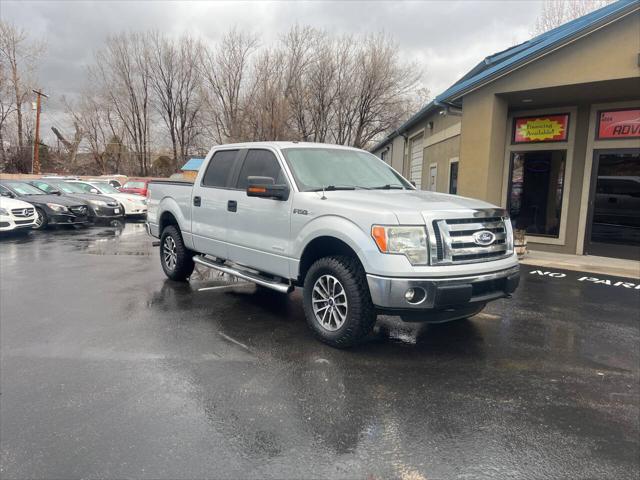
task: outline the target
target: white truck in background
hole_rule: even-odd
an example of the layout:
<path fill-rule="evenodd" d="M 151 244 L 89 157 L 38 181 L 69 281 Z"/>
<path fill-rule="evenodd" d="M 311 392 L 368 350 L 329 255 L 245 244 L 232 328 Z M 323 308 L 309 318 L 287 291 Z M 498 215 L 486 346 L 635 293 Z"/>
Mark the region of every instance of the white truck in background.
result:
<path fill-rule="evenodd" d="M 265 142 L 216 146 L 209 152 L 194 182 L 153 181 L 149 186 L 147 224 L 150 235 L 160 239 L 160 259 L 164 272 L 171 280 L 187 281 L 197 263 L 284 293 L 303 286 L 304 311 L 309 326 L 321 340 L 335 347 L 348 347 L 361 341 L 372 329 L 378 314 L 399 315 L 405 321 L 443 322 L 467 318 L 480 312 L 488 301 L 510 296 L 519 284 L 519 266 L 514 250 L 511 223 L 505 211 L 487 203 L 463 197 L 416 190 L 406 179 L 378 158 L 362 150 L 335 145 L 289 142 Z"/>

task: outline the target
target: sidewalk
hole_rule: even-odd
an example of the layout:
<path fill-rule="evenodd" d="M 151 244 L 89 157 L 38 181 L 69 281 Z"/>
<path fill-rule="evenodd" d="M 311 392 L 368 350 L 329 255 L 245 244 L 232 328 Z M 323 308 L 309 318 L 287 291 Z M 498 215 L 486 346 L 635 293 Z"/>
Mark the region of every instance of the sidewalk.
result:
<path fill-rule="evenodd" d="M 633 278 L 640 279 L 640 261 L 627 260 L 604 257 L 581 255 L 575 255 L 561 254 L 538 251 L 533 250 L 527 253 L 524 258 L 520 260 L 522 264 L 576 271 L 581 271 L 600 274 Z"/>

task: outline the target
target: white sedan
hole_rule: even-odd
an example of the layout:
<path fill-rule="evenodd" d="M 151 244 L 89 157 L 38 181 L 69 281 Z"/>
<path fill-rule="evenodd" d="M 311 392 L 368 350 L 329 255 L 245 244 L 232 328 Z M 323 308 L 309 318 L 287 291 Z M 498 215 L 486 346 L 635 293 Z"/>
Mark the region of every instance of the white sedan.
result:
<path fill-rule="evenodd" d="M 34 206 L 29 203 L 19 200 L 0 196 L 0 231 L 10 231 L 22 229 L 31 229 L 36 222 L 37 216 Z"/>
<path fill-rule="evenodd" d="M 101 194 L 107 195 L 121 203 L 124 209 L 125 216 L 144 216 L 147 212 L 147 203 L 146 198 L 139 195 L 123 193 L 115 188 L 106 181 L 79 181 L 73 180 L 67 182 L 78 185 L 88 193 Z"/>

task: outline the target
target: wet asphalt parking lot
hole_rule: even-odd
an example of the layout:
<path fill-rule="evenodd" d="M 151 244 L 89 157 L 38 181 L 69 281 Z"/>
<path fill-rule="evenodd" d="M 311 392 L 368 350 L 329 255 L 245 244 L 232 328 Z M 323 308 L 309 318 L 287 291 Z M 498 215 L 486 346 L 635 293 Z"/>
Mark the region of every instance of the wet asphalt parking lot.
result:
<path fill-rule="evenodd" d="M 512 300 L 499 300 L 471 320 L 435 326 L 402 323 L 398 318 L 381 317 L 371 338 L 363 346 L 342 352 L 317 342 L 305 325 L 299 291 L 287 296 L 256 289 L 250 284 L 231 285 L 206 271 L 197 271 L 189 285 L 166 281 L 142 222 L 124 226 L 52 231 L 0 238 L 0 426 L 1 478 L 401 478 L 405 479 L 474 478 L 637 478 L 640 473 L 640 341 L 639 326 L 640 290 L 628 286 L 639 281 L 523 266 L 521 286 Z"/>

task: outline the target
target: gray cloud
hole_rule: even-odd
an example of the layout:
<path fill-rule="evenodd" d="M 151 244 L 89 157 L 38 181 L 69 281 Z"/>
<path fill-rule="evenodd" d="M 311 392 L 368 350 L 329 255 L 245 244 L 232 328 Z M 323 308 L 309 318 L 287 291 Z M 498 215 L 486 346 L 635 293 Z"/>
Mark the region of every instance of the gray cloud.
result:
<path fill-rule="evenodd" d="M 63 95 L 72 96 L 86 86 L 86 69 L 92 61 L 95 50 L 100 48 L 107 36 L 123 31 L 157 29 L 176 36 L 186 33 L 214 42 L 233 26 L 256 33 L 267 43 L 274 41 L 293 24 L 306 24 L 338 34 L 349 33 L 359 34 L 384 31 L 393 37 L 405 59 L 416 62 L 423 67 L 425 84 L 433 94 L 439 93 L 487 55 L 526 40 L 540 8 L 540 0 L 514 1 L 393 1 L 217 2 L 131 1 L 71 1 L 67 0 L 29 1 L 0 0 L 0 17 L 28 29 L 34 37 L 43 38 L 48 48 L 40 66 L 39 75 L 41 85 L 51 96 L 47 106 L 49 118 L 44 120 L 44 128 L 64 121 L 60 99 Z"/>

